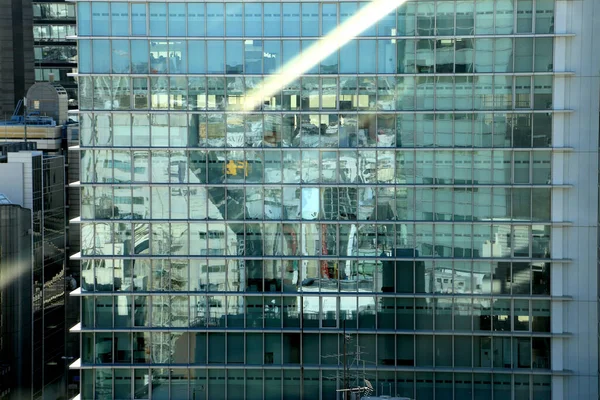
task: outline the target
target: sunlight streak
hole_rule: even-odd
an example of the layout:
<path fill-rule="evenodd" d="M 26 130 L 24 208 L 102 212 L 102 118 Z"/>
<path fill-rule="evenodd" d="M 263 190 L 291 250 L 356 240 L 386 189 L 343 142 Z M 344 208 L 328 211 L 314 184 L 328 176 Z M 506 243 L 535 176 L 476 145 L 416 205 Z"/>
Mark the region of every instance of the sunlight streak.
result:
<path fill-rule="evenodd" d="M 325 59 L 334 52 L 372 26 L 385 16 L 408 0 L 374 0 L 349 19 L 327 35 L 322 38 L 300 55 L 286 63 L 277 73 L 264 80 L 260 88 L 249 93 L 244 103 L 244 111 L 251 111 L 260 107 L 264 99 L 272 96 Z"/>

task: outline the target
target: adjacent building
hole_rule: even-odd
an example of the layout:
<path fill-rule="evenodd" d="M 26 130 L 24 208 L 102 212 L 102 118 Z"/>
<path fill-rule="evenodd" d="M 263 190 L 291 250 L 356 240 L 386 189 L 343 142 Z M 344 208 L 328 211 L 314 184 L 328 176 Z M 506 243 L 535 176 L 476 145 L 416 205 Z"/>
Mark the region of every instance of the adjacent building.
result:
<path fill-rule="evenodd" d="M 76 58 L 77 43 L 68 37 L 75 35 L 75 4 L 63 1 L 59 1 L 45 2 L 33 2 L 33 33 L 35 68 L 35 82 L 42 82 L 54 81 L 61 85 L 68 93 L 69 107 L 76 108 L 77 104 L 77 87 L 75 79 L 69 75 L 77 69 Z"/>
<path fill-rule="evenodd" d="M 32 288 L 31 281 L 33 261 L 32 254 L 32 212 L 18 204 L 14 204 L 4 194 L 0 194 L 0 316 L 2 322 L 0 332 L 0 399 L 22 399 L 31 398 L 32 360 L 32 302 Z"/>
<path fill-rule="evenodd" d="M 558 399 L 598 397 L 597 167 L 598 163 L 599 53 L 592 41 L 600 12 L 598 1 L 535 0 L 390 1 L 248 2 L 77 2 L 81 217 L 81 286 L 71 294 L 81 298 L 81 323 L 71 329 L 81 335 L 81 358 L 71 366 L 81 371 L 81 399 L 344 399 L 344 390 L 363 390 L 363 394 L 424 399 Z"/>
<path fill-rule="evenodd" d="M 24 97 L 27 88 L 34 83 L 34 68 L 32 9 L 32 0 L 3 0 L 0 4 L 0 48 L 0 85 L 0 120 L 11 116 L 17 102 Z"/>
<path fill-rule="evenodd" d="M 17 379 L 15 383 L 20 391 L 13 392 L 10 399 L 57 399 L 67 394 L 64 378 L 66 372 L 65 355 L 66 330 L 65 325 L 65 206 L 64 157 L 46 155 L 37 150 L 34 142 L 23 143 L 0 143 L 0 187 L 7 204 L 5 210 L 10 212 L 0 221 L 3 240 L 13 246 L 7 248 L 9 256 L 16 252 L 13 248 L 17 239 L 30 242 L 19 253 L 3 259 L 0 268 L 1 279 L 10 288 L 17 285 L 14 289 L 3 291 L 3 304 L 14 304 L 2 317 L 6 324 L 3 328 L 15 335 L 7 344 L 8 351 L 19 352 L 16 358 L 9 357 L 12 373 Z"/>
<path fill-rule="evenodd" d="M 69 229 L 67 221 L 79 216 L 79 188 L 68 188 L 65 184 L 78 180 L 78 158 L 75 153 L 66 154 L 68 146 L 75 145 L 78 140 L 78 124 L 67 115 L 68 105 L 67 91 L 55 81 L 37 83 L 30 87 L 27 93 L 27 104 L 19 103 L 11 120 L 0 121 L 0 138 L 17 141 L 22 140 L 26 143 L 16 143 L 20 146 L 36 149 L 44 154 L 44 164 L 48 164 L 46 169 L 54 171 L 51 175 L 59 174 L 58 168 L 62 168 L 62 174 L 51 191 L 57 190 L 62 187 L 63 193 L 61 198 L 52 193 L 44 198 L 53 202 L 53 210 L 48 212 L 64 224 L 59 233 L 65 236 L 62 243 L 56 244 L 60 250 L 61 274 L 53 284 L 63 289 L 56 295 L 64 296 L 64 289 L 79 277 L 79 269 L 77 261 L 69 261 L 63 265 L 66 255 L 79 251 L 79 229 Z M 58 364 L 51 360 L 53 372 L 59 372 L 61 377 L 66 373 L 65 360 L 75 359 L 79 353 L 77 338 L 70 334 L 65 340 L 66 332 L 63 325 L 70 326 L 78 322 L 79 300 L 71 297 L 66 307 L 61 304 L 62 341 L 67 340 L 67 349 L 63 345 L 58 347 L 62 353 Z M 63 391 L 67 385 L 75 385 L 77 373 L 71 373 L 66 382 L 61 381 Z M 10 186 L 11 174 L 6 174 L 6 185 Z M 45 266 L 48 272 L 52 268 L 45 261 Z M 60 206 L 63 211 L 56 211 Z M 50 347 L 56 347 L 51 342 Z M 19 151 L 12 148 L 12 152 Z M 50 163 L 56 164 L 51 167 Z"/>

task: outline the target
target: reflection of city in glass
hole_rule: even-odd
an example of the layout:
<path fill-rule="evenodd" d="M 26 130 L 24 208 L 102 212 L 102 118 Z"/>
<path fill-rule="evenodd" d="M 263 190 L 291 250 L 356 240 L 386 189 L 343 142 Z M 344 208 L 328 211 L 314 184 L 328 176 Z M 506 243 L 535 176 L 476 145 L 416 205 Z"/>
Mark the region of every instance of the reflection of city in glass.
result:
<path fill-rule="evenodd" d="M 430 399 L 519 399 L 549 399 L 552 380 L 550 319 L 551 209 L 552 181 L 554 1 L 473 1 L 411 2 L 403 5 L 249 112 L 242 110 L 247 97 L 271 75 L 363 8 L 364 3 L 162 3 L 78 2 L 82 212 L 82 398 L 87 399 L 339 399 L 345 385 L 341 372 L 345 328 L 350 335 L 348 358 L 353 359 L 350 386 L 362 385 L 359 375 L 371 381 L 375 394 Z"/>

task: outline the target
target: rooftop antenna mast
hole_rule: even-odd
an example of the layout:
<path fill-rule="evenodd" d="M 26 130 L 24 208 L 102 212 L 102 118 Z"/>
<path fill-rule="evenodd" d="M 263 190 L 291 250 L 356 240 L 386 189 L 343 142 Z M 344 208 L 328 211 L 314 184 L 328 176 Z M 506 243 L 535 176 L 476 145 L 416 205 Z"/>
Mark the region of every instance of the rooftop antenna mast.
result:
<path fill-rule="evenodd" d="M 359 399 L 365 395 L 369 395 L 374 392 L 374 388 L 368 379 L 366 379 L 366 362 L 360 359 L 361 350 L 359 349 L 352 353 L 355 357 L 350 364 L 358 368 L 362 365 L 362 375 L 360 372 L 356 373 L 356 385 L 351 388 L 349 383 L 350 367 L 348 364 L 348 345 L 349 335 L 346 334 L 346 321 L 343 319 L 343 354 L 336 354 L 325 356 L 326 357 L 336 357 L 338 360 L 343 362 L 342 380 L 341 388 L 335 391 L 342 394 L 342 400 L 350 400 Z M 339 373 L 329 379 L 340 379 Z"/>

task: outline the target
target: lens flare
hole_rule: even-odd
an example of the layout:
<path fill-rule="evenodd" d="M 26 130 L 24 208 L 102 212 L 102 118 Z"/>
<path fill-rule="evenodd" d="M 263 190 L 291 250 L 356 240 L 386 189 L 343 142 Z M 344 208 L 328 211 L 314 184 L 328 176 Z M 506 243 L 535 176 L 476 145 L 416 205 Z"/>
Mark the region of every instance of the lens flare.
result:
<path fill-rule="evenodd" d="M 299 56 L 289 61 L 275 74 L 264 80 L 261 87 L 249 93 L 244 101 L 244 111 L 251 111 L 261 107 L 263 99 L 269 98 L 277 93 L 284 87 L 295 80 L 325 59 L 334 52 L 372 26 L 385 16 L 407 1 L 405 0 L 375 0 L 363 8 L 355 15 L 343 23 L 330 33 L 322 38 Z"/>

